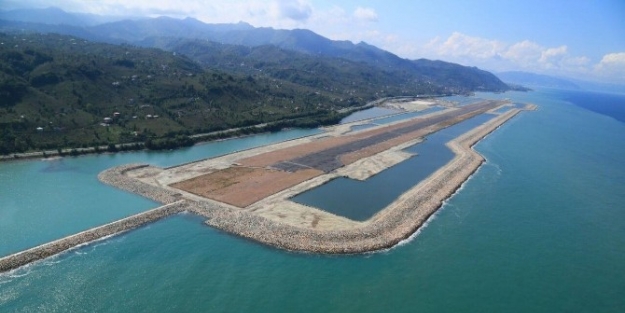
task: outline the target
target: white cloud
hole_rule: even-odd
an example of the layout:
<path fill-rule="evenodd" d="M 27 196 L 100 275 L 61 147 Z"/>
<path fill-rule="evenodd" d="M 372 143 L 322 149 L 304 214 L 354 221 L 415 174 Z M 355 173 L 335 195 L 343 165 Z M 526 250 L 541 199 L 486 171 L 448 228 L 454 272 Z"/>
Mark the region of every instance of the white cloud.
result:
<path fill-rule="evenodd" d="M 552 75 L 568 76 L 601 81 L 625 83 L 625 52 L 607 54 L 598 62 L 594 64 L 592 60 L 585 56 L 572 56 L 567 46 L 563 45 L 555 47 L 546 47 L 530 40 L 526 40 L 514 43 L 506 43 L 502 41 L 470 36 L 455 31 L 447 39 L 435 38 L 423 46 L 423 49 L 404 50 L 429 58 L 442 59 L 467 65 L 478 66 L 491 70 L 499 71 L 514 70 L 522 70 Z"/>
<path fill-rule="evenodd" d="M 594 74 L 602 77 L 606 77 L 621 83 L 625 83 L 625 52 L 620 52 L 618 53 L 612 53 L 604 55 L 602 59 L 594 68 Z"/>
<path fill-rule="evenodd" d="M 403 57 L 439 59 L 496 71 L 513 70 L 523 70 L 541 73 L 568 76 L 580 76 L 599 79 L 625 81 L 625 52 L 617 52 L 606 54 L 601 60 L 573 54 L 566 45 L 552 46 L 545 46 L 530 40 L 509 43 L 496 39 L 478 37 L 456 32 L 445 38 L 435 38 L 424 44 L 392 33 L 380 31 L 377 23 L 370 23 L 379 20 L 378 14 L 374 8 L 362 6 L 347 10 L 339 4 L 321 8 L 314 6 L 315 0 L 187 0 L 182 4 L 172 1 L 136 0 L 55 0 L 53 4 L 48 0 L 4 0 L 3 4 L 5 8 L 58 6 L 69 12 L 82 12 L 106 15 L 148 15 L 152 16 L 165 15 L 179 18 L 188 16 L 197 18 L 208 23 L 232 23 L 244 21 L 258 27 L 291 28 L 307 28 L 334 40 L 350 40 L 354 42 L 365 41 L 398 54 Z"/>
<path fill-rule="evenodd" d="M 443 41 L 438 37 L 435 38 L 426 44 L 425 48 L 432 51 L 441 56 L 449 56 L 462 57 L 470 55 L 476 58 L 484 59 L 494 57 L 500 52 L 502 44 L 498 41 L 485 39 L 476 37 L 472 37 L 456 32 L 454 32 L 447 40 Z"/>
<path fill-rule="evenodd" d="M 7 2 L 6 8 L 13 8 L 32 7 L 43 8 L 51 6 L 59 7 L 70 12 L 80 12 L 104 15 L 137 16 L 155 16 L 164 15 L 181 18 L 188 16 L 197 18 L 210 23 L 219 23 L 244 21 L 261 26 L 286 27 L 293 27 L 305 22 L 313 16 L 315 11 L 312 5 L 306 0 L 231 0 L 227 1 L 207 0 L 185 0 L 183 4 L 179 1 L 128 0 L 56 0 L 52 3 L 48 0 L 3 0 Z"/>
<path fill-rule="evenodd" d="M 287 18 L 296 21 L 304 21 L 310 18 L 312 14 L 313 10 L 311 5 L 301 0 L 277 0 L 273 2 L 274 8 L 278 13 L 278 17 L 283 18 Z"/>
<path fill-rule="evenodd" d="M 357 7 L 353 14 L 357 19 L 365 21 L 373 22 L 378 21 L 378 15 L 374 9 L 370 8 Z"/>
<path fill-rule="evenodd" d="M 621 68 L 625 67 L 625 52 L 621 52 L 619 53 L 611 53 L 604 56 L 598 65 L 599 67 L 606 68 Z"/>
<path fill-rule="evenodd" d="M 559 46 L 561 47 L 554 48 L 550 48 L 546 50 L 542 51 L 540 61 L 543 62 L 549 62 L 550 59 L 561 57 L 567 54 L 567 50 L 568 50 L 567 46 Z"/>

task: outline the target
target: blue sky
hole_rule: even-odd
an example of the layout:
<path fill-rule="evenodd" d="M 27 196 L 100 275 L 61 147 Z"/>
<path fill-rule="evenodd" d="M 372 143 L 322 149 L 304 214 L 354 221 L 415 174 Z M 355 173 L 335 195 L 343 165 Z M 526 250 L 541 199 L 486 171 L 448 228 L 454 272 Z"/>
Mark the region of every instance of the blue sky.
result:
<path fill-rule="evenodd" d="M 191 16 L 209 23 L 223 23 L 245 21 L 253 25 L 280 28 L 306 28 L 335 40 L 365 41 L 406 58 L 426 58 L 450 61 L 494 71 L 517 70 L 607 82 L 625 83 L 625 0 L 586 1 L 578 0 L 524 0 L 520 1 L 488 0 L 469 1 L 431 0 L 394 1 L 366 0 L 331 1 L 325 0 L 188 0 L 184 1 L 160 0 L 3 0 L 5 8 L 32 6 L 42 7 L 57 6 L 69 11 L 111 15 L 167 15 L 175 17 Z"/>

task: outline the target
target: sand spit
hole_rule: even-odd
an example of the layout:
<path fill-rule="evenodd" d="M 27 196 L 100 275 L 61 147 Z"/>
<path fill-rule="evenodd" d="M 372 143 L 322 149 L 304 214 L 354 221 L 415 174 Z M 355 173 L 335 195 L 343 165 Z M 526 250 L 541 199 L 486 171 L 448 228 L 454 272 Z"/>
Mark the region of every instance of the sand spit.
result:
<path fill-rule="evenodd" d="M 191 177 L 212 173 L 231 166 L 239 160 L 281 148 L 294 147 L 302 143 L 318 140 L 315 136 L 239 152 L 234 154 L 164 169 L 142 164 L 130 164 L 105 170 L 97 176 L 102 182 L 130 192 L 138 194 L 163 204 L 164 206 L 27 250 L 0 259 L 0 272 L 8 271 L 24 265 L 62 252 L 73 247 L 126 231 L 183 211 L 187 211 L 206 218 L 207 225 L 278 248 L 290 250 L 332 254 L 359 253 L 385 249 L 393 246 L 412 235 L 466 180 L 483 162 L 484 158 L 472 149 L 473 145 L 522 110 L 536 110 L 536 105 L 526 105 L 525 109 L 512 108 L 446 144 L 456 154 L 453 159 L 426 179 L 403 194 L 391 204 L 366 221 L 358 222 L 314 208 L 292 202 L 288 198 L 342 176 L 358 179 L 365 179 L 412 156 L 401 149 L 418 142 L 420 137 L 354 162 L 336 170 L 302 182 L 243 208 L 202 197 L 170 187 Z"/>

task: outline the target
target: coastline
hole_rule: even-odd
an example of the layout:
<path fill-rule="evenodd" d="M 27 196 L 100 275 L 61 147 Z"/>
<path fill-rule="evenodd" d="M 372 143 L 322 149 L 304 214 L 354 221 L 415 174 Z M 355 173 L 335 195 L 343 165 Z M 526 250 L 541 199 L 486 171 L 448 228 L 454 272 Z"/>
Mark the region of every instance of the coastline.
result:
<path fill-rule="evenodd" d="M 65 157 L 74 157 L 86 155 L 101 154 L 111 154 L 136 151 L 158 151 L 145 148 L 143 142 L 132 142 L 128 143 L 123 143 L 115 144 L 116 151 L 108 151 L 108 146 L 105 145 L 80 148 L 61 148 L 53 150 L 46 150 L 17 153 L 11 153 L 4 155 L 0 155 L 0 162 L 5 162 L 37 159 L 48 160 Z M 409 96 L 387 97 L 372 101 L 361 106 L 348 108 L 339 113 L 353 113 L 371 108 L 387 101 L 389 102 L 407 100 L 434 99 L 447 96 L 445 95 L 425 95 L 423 96 Z M 235 133 L 244 128 L 261 128 L 267 126 L 267 122 L 255 125 L 244 127 L 233 128 L 212 132 L 189 135 L 189 138 L 196 140 L 199 138 L 208 137 L 223 134 Z M 242 138 L 259 134 L 267 133 L 271 131 L 268 131 L 256 133 L 230 136 L 215 139 L 199 140 L 194 143 L 194 145 L 200 145 L 209 143 Z M 124 147 L 136 147 L 141 146 L 144 148 L 138 149 L 124 149 Z M 329 127 L 341 126 L 340 124 L 329 125 Z M 399 112 L 396 115 L 402 114 L 406 112 Z M 72 155 L 74 150 L 77 154 Z M 323 128 L 327 126 L 319 126 Z M 185 148 L 179 147 L 175 149 Z"/>
<path fill-rule="evenodd" d="M 136 151 L 159 151 L 146 148 L 144 142 L 132 142 L 128 143 L 121 143 L 115 144 L 116 151 L 108 151 L 109 147 L 105 145 L 80 148 L 61 148 L 54 150 L 46 150 L 17 153 L 11 153 L 4 155 L 0 155 L 0 162 L 5 162 L 38 159 L 47 160 L 64 157 L 74 157 L 86 155 L 101 154 L 111 154 Z M 200 133 L 187 136 L 196 142 L 192 145 L 200 145 L 215 142 L 237 139 L 270 132 L 272 132 L 268 130 L 261 132 L 228 136 L 228 134 L 235 134 L 239 131 L 245 128 L 262 128 L 267 126 L 267 123 L 262 123 L 245 127 L 240 127 L 205 133 Z M 388 100 L 388 98 L 382 98 L 357 107 L 353 107 L 341 113 L 353 113 L 373 107 L 377 104 Z M 201 140 L 207 138 L 220 135 L 227 135 L 222 138 Z M 177 149 L 186 148 L 183 146 L 175 148 Z M 143 148 L 134 149 L 139 146 Z M 125 147 L 132 147 L 126 150 Z M 339 124 L 329 126 L 338 126 Z"/>
<path fill-rule="evenodd" d="M 166 205 L 108 224 L 5 257 L 0 259 L 0 272 L 8 271 L 24 265 L 62 252 L 75 246 L 127 231 L 165 217 L 185 211 L 207 218 L 206 225 L 274 247 L 288 250 L 330 254 L 350 254 L 367 252 L 390 248 L 413 235 L 441 206 L 480 166 L 484 162 L 484 158 L 472 149 L 476 143 L 522 110 L 518 109 L 510 109 L 485 124 L 481 125 L 450 141 L 447 145 L 455 155 L 453 159 L 426 179 L 403 194 L 387 207 L 364 223 L 353 223 L 344 229 L 314 229 L 281 223 L 255 213 L 251 210 L 244 210 L 207 199 L 188 198 L 167 188 L 161 188 L 146 183 L 126 174 L 132 171 L 150 167 L 143 164 L 133 164 L 116 167 L 104 171 L 97 177 L 103 182 L 121 189 L 138 194 Z M 523 110 L 532 110 L 536 108 L 529 105 Z M 154 213 L 165 210 L 167 213 Z"/>

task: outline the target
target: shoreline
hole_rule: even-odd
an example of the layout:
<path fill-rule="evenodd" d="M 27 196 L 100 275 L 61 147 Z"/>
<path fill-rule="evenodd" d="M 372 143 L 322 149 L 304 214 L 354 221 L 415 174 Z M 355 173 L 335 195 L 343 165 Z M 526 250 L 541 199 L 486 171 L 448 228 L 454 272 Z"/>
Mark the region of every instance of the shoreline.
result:
<path fill-rule="evenodd" d="M 447 143 L 455 156 L 452 160 L 415 186 L 404 193 L 388 206 L 363 223 L 354 223 L 342 229 L 325 230 L 302 227 L 280 222 L 255 213 L 251 210 L 236 208 L 213 200 L 196 197 L 190 198 L 169 188 L 157 187 L 126 174 L 133 171 L 150 167 L 145 164 L 131 164 L 115 167 L 104 171 L 98 175 L 98 179 L 104 183 L 146 197 L 165 205 L 163 206 L 20 252 L 0 258 L 0 272 L 5 272 L 44 258 L 60 253 L 78 245 L 85 244 L 106 236 L 116 235 L 175 214 L 185 211 L 207 218 L 206 225 L 270 246 L 286 250 L 327 254 L 348 254 L 363 253 L 391 248 L 415 234 L 438 210 L 478 169 L 485 159 L 472 148 L 476 143 L 523 110 L 535 110 L 535 105 L 528 105 L 523 109 L 513 108 L 497 116 L 490 121 L 472 129 Z"/>
<path fill-rule="evenodd" d="M 46 160 L 67 157 L 74 157 L 98 154 L 114 154 L 127 152 L 146 151 L 164 151 L 162 150 L 153 150 L 145 148 L 143 142 L 131 142 L 129 143 L 121 143 L 115 144 L 117 151 L 108 151 L 108 146 L 105 145 L 80 148 L 58 148 L 58 149 L 16 153 L 11 153 L 4 155 L 0 155 L 0 162 L 4 162 L 39 159 Z M 256 133 L 232 136 L 210 140 L 200 140 L 194 143 L 193 146 L 198 145 L 248 137 L 254 135 L 270 133 L 270 131 Z M 234 133 L 246 127 L 237 127 L 213 132 L 193 134 L 188 136 L 190 139 L 209 137 L 214 135 Z M 389 97 L 372 101 L 364 105 L 350 108 L 346 111 L 353 113 L 371 108 L 377 104 L 389 101 Z M 247 127 L 258 128 L 265 127 L 267 123 L 253 125 Z M 123 147 L 134 147 L 138 145 L 144 148 L 136 149 L 123 150 Z M 172 150 L 188 148 L 180 146 Z M 73 150 L 77 151 L 77 155 L 71 155 Z M 339 123 L 334 125 L 328 125 L 331 127 L 340 125 Z M 323 125 L 316 128 L 323 128 Z M 433 97 L 443 97 L 434 95 Z M 59 149 L 63 152 L 59 154 Z"/>
<path fill-rule="evenodd" d="M 74 157 L 98 154 L 114 154 L 127 152 L 146 151 L 163 151 L 161 150 L 151 150 L 146 148 L 123 150 L 124 146 L 133 147 L 139 145 L 144 147 L 144 142 L 132 142 L 128 143 L 119 143 L 114 145 L 118 151 L 108 151 L 108 146 L 105 145 L 80 148 L 60 148 L 52 150 L 44 150 L 28 152 L 15 153 L 11 153 L 4 155 L 0 155 L 0 162 L 6 162 L 37 159 L 48 160 L 66 157 Z M 347 111 L 354 113 L 374 107 L 387 101 L 391 102 L 410 99 L 418 100 L 427 99 L 435 99 L 448 96 L 450 95 L 425 95 L 423 96 L 409 96 L 387 97 L 371 101 L 361 106 L 349 108 Z M 240 127 L 236 128 L 232 128 L 219 131 L 189 135 L 189 138 L 196 138 L 209 137 L 213 135 L 233 133 L 246 127 Z M 210 140 L 200 140 L 194 143 L 194 146 L 209 143 L 242 138 L 259 134 L 269 133 L 270 131 L 251 134 L 241 135 Z M 268 124 L 262 123 L 257 125 L 247 126 L 259 128 Z M 341 124 L 327 125 L 331 127 L 342 125 Z M 178 147 L 173 150 L 185 148 L 186 147 Z M 74 149 L 78 154 L 72 155 Z M 401 112 L 396 114 L 398 115 L 406 112 Z M 321 126 L 317 128 L 322 128 L 327 126 Z M 63 153 L 58 153 L 60 149 Z M 353 121 L 353 123 L 362 121 Z"/>

